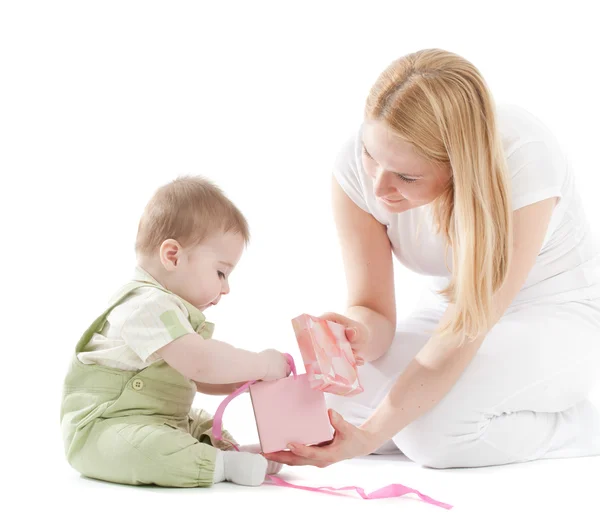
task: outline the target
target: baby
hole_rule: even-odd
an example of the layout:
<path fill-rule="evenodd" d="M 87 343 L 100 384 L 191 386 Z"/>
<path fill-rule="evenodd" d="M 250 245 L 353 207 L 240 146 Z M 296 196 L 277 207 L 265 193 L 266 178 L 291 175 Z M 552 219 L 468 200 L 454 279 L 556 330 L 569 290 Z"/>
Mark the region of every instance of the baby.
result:
<path fill-rule="evenodd" d="M 232 451 L 233 438 L 224 430 L 223 436 L 229 442 L 217 441 L 212 434 L 212 416 L 205 411 L 191 409 L 195 393 L 229 394 L 247 380 L 273 380 L 286 377 L 290 369 L 283 354 L 273 349 L 256 353 L 237 348 L 212 338 L 213 325 L 206 321 L 202 312 L 217 303 L 230 291 L 229 278 L 240 258 L 249 237 L 247 221 L 231 201 L 212 183 L 197 177 L 183 177 L 160 188 L 148 204 L 140 221 L 136 243 L 138 263 L 133 280 L 117 293 L 104 313 L 98 317 L 81 338 L 65 381 L 61 413 L 61 423 L 67 459 L 76 470 L 88 477 L 133 485 L 148 484 L 176 487 L 202 487 L 225 481 L 252 486 L 261 485 L 269 468 L 267 460 L 258 453 Z"/>

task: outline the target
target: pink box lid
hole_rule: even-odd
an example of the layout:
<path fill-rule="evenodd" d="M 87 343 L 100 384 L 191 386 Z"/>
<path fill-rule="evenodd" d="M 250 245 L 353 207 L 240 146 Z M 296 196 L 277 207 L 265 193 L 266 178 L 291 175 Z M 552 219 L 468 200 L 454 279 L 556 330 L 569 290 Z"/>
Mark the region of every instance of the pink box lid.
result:
<path fill-rule="evenodd" d="M 306 314 L 303 314 L 291 320 L 311 387 L 326 392 L 346 396 L 354 395 L 362 392 L 363 388 L 359 381 L 356 363 L 351 346 L 345 335 L 345 326 Z"/>

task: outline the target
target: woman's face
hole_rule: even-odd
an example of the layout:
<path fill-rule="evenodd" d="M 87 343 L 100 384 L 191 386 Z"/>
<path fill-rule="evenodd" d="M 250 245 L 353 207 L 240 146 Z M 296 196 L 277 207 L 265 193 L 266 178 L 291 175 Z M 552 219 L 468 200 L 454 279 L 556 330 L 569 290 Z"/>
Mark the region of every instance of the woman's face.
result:
<path fill-rule="evenodd" d="M 362 161 L 366 172 L 373 180 L 374 193 L 380 203 L 389 211 L 395 213 L 400 213 L 410 209 L 428 204 L 442 194 L 451 179 L 451 171 L 449 165 L 440 165 L 429 161 L 417 153 L 412 145 L 395 135 L 383 121 L 366 120 L 363 129 L 363 140 Z"/>

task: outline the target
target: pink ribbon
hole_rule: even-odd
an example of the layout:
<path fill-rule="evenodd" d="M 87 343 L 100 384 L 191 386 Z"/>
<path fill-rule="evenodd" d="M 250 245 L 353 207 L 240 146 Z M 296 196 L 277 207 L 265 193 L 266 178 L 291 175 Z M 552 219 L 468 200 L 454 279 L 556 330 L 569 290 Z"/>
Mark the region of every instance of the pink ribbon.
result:
<path fill-rule="evenodd" d="M 407 494 L 415 494 L 423 501 L 433 505 L 447 509 L 452 509 L 452 505 L 447 504 L 436 500 L 413 489 L 400 484 L 393 484 L 386 486 L 367 494 L 363 488 L 354 486 L 338 487 L 340 488 L 330 487 L 311 487 L 292 484 L 276 476 L 270 475 L 266 477 L 273 485 L 305 490 L 315 492 L 325 493 L 333 495 L 343 495 L 339 492 L 350 491 L 356 491 L 362 499 L 368 500 L 401 497 Z"/>
<path fill-rule="evenodd" d="M 228 404 L 234 399 L 248 390 L 250 386 L 256 382 L 256 381 L 249 381 L 225 398 L 218 407 L 213 418 L 213 435 L 216 440 L 225 442 L 232 446 L 237 451 L 239 451 L 238 446 L 227 440 L 223 439 L 222 434 L 222 424 L 224 411 Z M 297 370 L 293 358 L 290 354 L 284 353 L 284 354 L 294 378 L 295 380 L 297 376 Z"/>
<path fill-rule="evenodd" d="M 340 492 L 351 491 L 355 491 L 361 498 L 366 500 L 399 497 L 409 494 L 415 494 L 423 501 L 433 505 L 447 509 L 451 509 L 453 506 L 436 500 L 413 489 L 400 484 L 391 484 L 367 494 L 363 488 L 354 486 L 338 487 L 312 487 L 293 484 L 273 475 L 267 475 L 266 480 L 271 484 L 278 486 L 298 489 L 341 496 Z M 229 444 L 237 451 L 239 451 L 238 446 L 222 438 L 222 424 L 224 411 L 228 404 L 235 398 L 249 389 L 249 387 L 257 381 L 249 381 L 225 398 L 218 407 L 213 419 L 213 435 L 216 440 L 223 441 Z M 296 378 L 297 374 L 296 367 L 292 356 L 288 354 L 284 354 L 287 360 L 294 378 Z"/>

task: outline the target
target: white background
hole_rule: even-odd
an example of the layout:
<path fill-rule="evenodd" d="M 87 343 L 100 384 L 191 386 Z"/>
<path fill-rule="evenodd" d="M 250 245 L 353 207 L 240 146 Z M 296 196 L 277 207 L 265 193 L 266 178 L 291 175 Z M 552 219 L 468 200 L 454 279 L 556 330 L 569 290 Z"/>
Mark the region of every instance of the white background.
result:
<path fill-rule="evenodd" d="M 600 111 L 597 20 L 586 2 L 391 2 L 262 2 L 38 1 L 4 2 L 0 10 L 0 143 L 3 331 L 2 434 L 6 450 L 0 471 L 6 482 L 0 509 L 14 498 L 23 517 L 36 508 L 51 510 L 60 504 L 65 516 L 95 501 L 126 501 L 132 514 L 147 495 L 105 486 L 84 486 L 63 459 L 58 420 L 62 377 L 79 335 L 103 308 L 109 296 L 129 277 L 135 264 L 133 247 L 139 215 L 155 189 L 180 174 L 202 174 L 216 181 L 248 217 L 253 240 L 231 280 L 232 293 L 207 315 L 217 324 L 216 337 L 253 351 L 272 346 L 297 355 L 290 319 L 303 312 L 343 311 L 345 296 L 344 276 L 328 203 L 331 165 L 340 145 L 360 125 L 363 103 L 371 85 L 389 61 L 420 48 L 439 47 L 461 54 L 479 67 L 498 101 L 520 104 L 538 116 L 557 134 L 575 166 L 579 187 L 591 221 L 600 221 L 598 147 Z M 248 401 L 240 401 L 228 411 L 230 428 L 241 440 L 253 441 L 255 433 Z M 413 306 L 423 280 L 400 269 L 397 280 L 399 314 L 406 314 Z M 155 504 L 174 513 L 203 514 L 202 495 L 186 501 L 185 507 Z M 270 494 L 269 508 L 282 515 L 291 491 Z M 326 497 L 318 501 L 320 509 L 350 505 L 348 499 Z M 523 507 L 527 497 L 503 496 L 507 511 Z M 214 410 L 217 400 L 207 399 L 202 404 Z M 424 483 L 432 472 L 418 473 Z"/>

